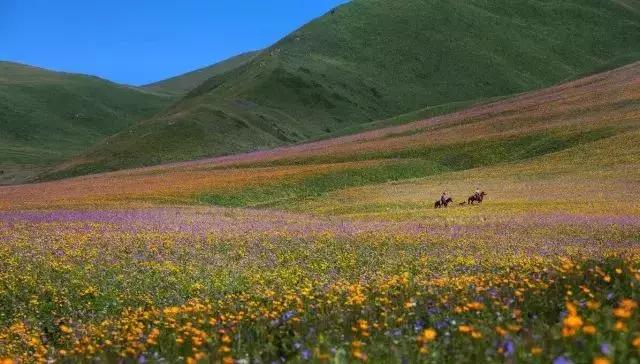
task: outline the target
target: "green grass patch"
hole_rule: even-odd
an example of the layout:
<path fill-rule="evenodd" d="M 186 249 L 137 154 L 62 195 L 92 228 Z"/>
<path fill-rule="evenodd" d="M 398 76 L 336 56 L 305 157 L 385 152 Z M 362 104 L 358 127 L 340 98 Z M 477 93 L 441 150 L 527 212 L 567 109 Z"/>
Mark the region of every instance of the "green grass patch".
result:
<path fill-rule="evenodd" d="M 548 132 L 507 139 L 480 141 L 394 152 L 374 153 L 358 157 L 362 160 L 380 160 L 380 165 L 353 168 L 310 176 L 300 181 L 280 181 L 265 185 L 244 188 L 236 191 L 222 192 L 213 191 L 196 196 L 196 202 L 229 207 L 265 206 L 286 208 L 307 199 L 320 198 L 327 193 L 347 188 L 428 176 L 451 171 L 455 171 L 509 162 L 515 162 L 559 151 L 615 135 L 617 130 L 611 127 L 583 132 L 560 134 Z M 339 162 L 343 158 L 320 160 L 306 160 L 307 163 Z"/>
<path fill-rule="evenodd" d="M 498 101 L 507 97 L 494 97 L 484 99 L 460 101 L 422 108 L 411 112 L 402 114 L 394 117 L 368 123 L 355 125 L 333 132 L 310 139 L 309 141 L 313 141 L 329 139 L 387 127 L 397 126 L 438 116 L 457 112 L 476 105 L 489 103 Z"/>
<path fill-rule="evenodd" d="M 320 197 L 327 192 L 352 187 L 398 180 L 420 177 L 440 172 L 443 167 L 437 163 L 425 160 L 401 160 L 396 162 L 382 161 L 380 165 L 371 167 L 350 169 L 322 174 L 304 179 L 300 182 L 293 182 L 287 181 L 264 186 L 247 188 L 236 192 L 226 193 L 209 193 L 198 196 L 197 201 L 204 203 L 230 207 L 261 206 L 277 206 L 303 199 Z"/>
<path fill-rule="evenodd" d="M 76 154 L 83 152 L 93 144 L 106 137 L 118 133 L 141 119 L 149 117 L 175 100 L 175 98 L 113 83 L 96 77 L 50 71 L 42 69 L 9 62 L 0 62 L 0 164 L 22 165 L 26 171 L 33 165 L 43 166 L 57 163 Z"/>

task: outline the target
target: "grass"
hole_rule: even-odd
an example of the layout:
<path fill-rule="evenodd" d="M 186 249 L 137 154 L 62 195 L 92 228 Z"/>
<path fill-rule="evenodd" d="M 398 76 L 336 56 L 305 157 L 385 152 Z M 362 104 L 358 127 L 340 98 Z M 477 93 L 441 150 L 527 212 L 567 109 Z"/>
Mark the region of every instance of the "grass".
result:
<path fill-rule="evenodd" d="M 580 166 L 583 162 L 579 155 L 568 153 L 575 150 L 596 151 L 593 164 L 584 167 L 586 172 L 599 173 L 592 166 L 606 166 L 607 155 L 614 156 L 618 152 L 626 152 L 616 160 L 609 160 L 613 165 L 634 163 L 629 154 L 636 136 L 640 91 L 635 82 L 640 68 L 637 64 L 554 87 L 487 104 L 480 104 L 452 114 L 422 121 L 369 131 L 358 134 L 267 151 L 114 173 L 45 184 L 49 192 L 44 198 L 38 194 L 39 184 L 3 189 L 4 203 L 17 208 L 112 202 L 137 200 L 151 202 L 161 201 L 210 203 L 228 206 L 273 206 L 296 209 L 314 200 L 323 200 L 343 190 L 417 178 L 444 176 L 456 172 L 500 166 L 505 178 L 512 175 L 508 169 L 554 155 L 565 155 L 572 165 Z M 564 159 L 556 163 L 570 169 L 538 176 L 543 180 L 554 173 L 577 174 Z M 479 183 L 477 178 L 466 177 L 466 190 Z M 614 141 L 622 144 L 601 151 L 601 146 Z M 431 194 L 438 195 L 449 183 L 445 182 Z M 330 206 L 321 206 L 320 210 L 331 210 Z"/>
<path fill-rule="evenodd" d="M 143 89 L 155 92 L 177 95 L 183 95 L 189 92 L 211 77 L 218 76 L 233 69 L 241 66 L 250 61 L 258 55 L 259 51 L 254 51 L 241 54 L 222 61 L 213 65 L 173 77 L 157 82 L 142 86 Z"/>
<path fill-rule="evenodd" d="M 638 129 L 595 141 L 577 145 L 568 149 L 517 162 L 498 164 L 477 168 L 435 174 L 421 179 L 408 180 L 335 190 L 318 199 L 312 199 L 289 205 L 291 209 L 302 211 L 314 211 L 318 213 L 363 218 L 380 218 L 403 221 L 409 219 L 462 222 L 477 219 L 478 210 L 472 208 L 455 206 L 447 211 L 436 211 L 432 209 L 432 202 L 444 188 L 453 196 L 456 202 L 464 201 L 477 186 L 489 193 L 491 204 L 482 208 L 483 218 L 490 219 L 500 216 L 519 216 L 523 211 L 542 214 L 627 214 L 632 216 L 640 213 L 635 190 L 640 182 L 637 155 L 640 151 L 638 141 L 640 137 Z"/>
<path fill-rule="evenodd" d="M 0 170 L 7 171 L 0 176 L 0 181 L 15 175 L 14 170 L 19 174 L 30 168 L 38 169 L 61 161 L 85 150 L 91 145 L 105 137 L 116 133 L 130 126 L 140 119 L 150 116 L 173 101 L 172 98 L 138 90 L 89 76 L 53 72 L 42 69 L 0 61 L 0 131 Z"/>
<path fill-rule="evenodd" d="M 515 361 L 536 363 L 564 359 L 585 363 L 596 358 L 631 363 L 638 360 L 638 222 L 637 216 L 530 215 L 525 217 L 504 216 L 486 221 L 482 209 L 473 209 L 475 219 L 441 222 L 433 221 L 391 223 L 371 218 L 368 222 L 315 217 L 271 211 L 166 207 L 126 210 L 11 211 L 0 215 L 0 272 L 4 280 L 0 294 L 0 358 L 18 361 L 50 360 L 73 361 L 185 361 L 197 363 L 234 360 L 392 363 L 429 361 L 466 363 Z"/>
<path fill-rule="evenodd" d="M 42 361 L 81 362 L 335 362 L 403 363 L 407 362 L 482 363 L 640 363 L 640 207 L 637 194 L 640 184 L 640 128 L 637 117 L 640 106 L 640 64 L 558 86 L 471 108 L 433 119 L 275 150 L 26 185 L 0 187 L 0 360 L 4 363 Z M 459 202 L 478 186 L 489 193 L 484 204 L 435 210 L 432 202 L 444 188 Z"/>
<path fill-rule="evenodd" d="M 221 193 L 203 194 L 197 197 L 198 201 L 221 206 L 238 207 L 283 207 L 303 203 L 305 199 L 321 198 L 328 192 L 361 186 L 424 177 L 449 172 L 529 159 L 610 137 L 616 134 L 616 130 L 611 128 L 601 129 L 564 135 L 552 133 L 532 134 L 517 138 L 485 141 L 479 141 L 419 149 L 410 149 L 397 152 L 379 152 L 362 155 L 357 159 L 378 161 L 371 166 L 350 168 L 307 177 L 302 180 L 278 182 Z M 296 161 L 298 163 L 326 163 L 330 161 L 321 159 Z M 348 155 L 342 160 L 331 159 L 331 163 L 352 160 Z"/>
<path fill-rule="evenodd" d="M 505 97 L 496 97 L 488 99 L 463 101 L 461 102 L 453 102 L 441 105 L 433 106 L 420 109 L 396 116 L 386 119 L 352 126 L 310 139 L 309 141 L 327 139 L 359 133 L 361 132 L 405 124 L 414 121 L 428 119 L 440 115 L 453 113 L 480 104 L 489 103 Z"/>
<path fill-rule="evenodd" d="M 386 125 L 449 111 L 477 100 L 484 100 L 540 88 L 635 60 L 640 49 L 640 40 L 633 36 L 639 32 L 640 18 L 638 12 L 620 3 L 595 0 L 531 1 L 417 1 L 390 2 L 379 0 L 356 0 L 342 6 L 295 31 L 242 66 L 208 80 L 192 91 L 177 104 L 151 119 L 113 137 L 59 168 L 67 171 L 62 176 L 148 165 L 256 150 L 297 143 L 327 135 L 338 135 L 379 125 Z M 398 119 L 369 124 L 378 120 L 386 120 L 415 110 L 423 110 Z"/>

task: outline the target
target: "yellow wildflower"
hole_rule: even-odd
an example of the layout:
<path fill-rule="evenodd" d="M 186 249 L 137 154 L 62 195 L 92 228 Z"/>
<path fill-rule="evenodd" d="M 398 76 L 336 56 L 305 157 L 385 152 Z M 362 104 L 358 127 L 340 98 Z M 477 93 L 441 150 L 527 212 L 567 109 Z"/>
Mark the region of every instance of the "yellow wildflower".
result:
<path fill-rule="evenodd" d="M 543 349 L 537 346 L 535 346 L 531 348 L 531 354 L 535 356 L 540 355 L 543 351 Z"/>
<path fill-rule="evenodd" d="M 626 325 L 623 321 L 617 320 L 614 326 L 615 330 L 620 331 L 625 331 L 627 330 L 627 326 Z"/>
<path fill-rule="evenodd" d="M 436 336 L 437 338 L 437 333 L 434 329 L 430 328 L 425 330 L 424 329 L 420 337 L 421 341 L 424 342 L 429 342 L 435 340 Z"/>
<path fill-rule="evenodd" d="M 567 315 L 563 321 L 562 335 L 566 337 L 575 335 L 578 329 L 582 328 L 583 322 L 582 318 L 578 315 L 576 306 L 572 303 L 568 302 L 566 304 L 567 311 Z"/>
<path fill-rule="evenodd" d="M 589 310 L 595 310 L 599 309 L 601 305 L 600 304 L 599 302 L 590 300 L 590 301 L 587 302 L 586 305 Z"/>
<path fill-rule="evenodd" d="M 610 364 L 610 360 L 608 358 L 602 357 L 597 357 L 593 359 L 592 363 L 595 364 Z"/>

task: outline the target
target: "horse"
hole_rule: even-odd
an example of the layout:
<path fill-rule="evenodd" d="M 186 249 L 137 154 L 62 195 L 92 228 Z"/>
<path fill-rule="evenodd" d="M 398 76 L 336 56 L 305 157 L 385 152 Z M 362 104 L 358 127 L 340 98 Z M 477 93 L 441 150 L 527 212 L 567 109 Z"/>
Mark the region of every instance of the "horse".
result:
<path fill-rule="evenodd" d="M 482 203 L 484 198 L 487 194 L 483 191 L 479 194 L 475 194 L 469 197 L 467 202 L 471 205 L 475 204 L 476 202 L 480 204 Z"/>
<path fill-rule="evenodd" d="M 443 203 L 440 199 L 435 201 L 434 208 L 436 209 L 444 207 L 448 207 L 448 204 L 453 202 L 453 199 L 450 197 L 448 197 Z"/>

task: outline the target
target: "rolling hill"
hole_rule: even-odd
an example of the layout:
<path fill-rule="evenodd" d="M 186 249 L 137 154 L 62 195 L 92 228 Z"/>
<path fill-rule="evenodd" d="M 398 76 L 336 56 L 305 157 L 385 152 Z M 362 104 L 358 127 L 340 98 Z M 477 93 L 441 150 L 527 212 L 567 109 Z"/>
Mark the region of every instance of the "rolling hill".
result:
<path fill-rule="evenodd" d="M 616 70 L 421 121 L 293 147 L 24 185 L 0 187 L 0 356 L 19 363 L 37 360 L 69 362 L 201 362 L 272 362 L 471 363 L 632 363 L 638 360 L 638 295 L 640 239 L 640 62 Z M 478 186 L 489 194 L 481 205 L 458 205 Z M 448 208 L 434 209 L 434 201 L 445 188 L 456 201 Z"/>
<path fill-rule="evenodd" d="M 374 121 L 421 109 L 437 109 L 444 105 L 462 105 L 539 88 L 632 62 L 640 57 L 640 1 L 585 0 L 535 1 L 531 0 L 465 1 L 408 0 L 399 2 L 376 0 L 356 0 L 335 9 L 291 34 L 238 68 L 211 78 L 166 110 L 104 141 L 85 153 L 57 167 L 48 177 L 60 177 L 276 147 L 353 129 Z"/>
<path fill-rule="evenodd" d="M 198 86 L 211 77 L 217 76 L 236 68 L 250 61 L 258 55 L 260 51 L 254 51 L 241 54 L 210 66 L 206 67 L 164 80 L 142 86 L 141 88 L 147 90 L 160 93 L 164 93 L 176 95 L 184 95 Z"/>
<path fill-rule="evenodd" d="M 622 68 L 511 98 L 473 107 L 456 113 L 392 127 L 300 145 L 197 161 L 177 163 L 20 186 L 0 187 L 0 208 L 23 208 L 127 205 L 133 203 L 180 203 L 217 205 L 235 207 L 272 207 L 332 214 L 395 214 L 414 217 L 424 213 L 435 218 L 430 202 L 445 188 L 457 198 L 477 186 L 489 190 L 497 214 L 520 209 L 525 202 L 528 210 L 563 211 L 612 211 L 637 213 L 637 188 L 640 183 L 639 165 L 640 141 L 640 62 Z M 612 193 L 618 201 L 611 204 Z"/>
<path fill-rule="evenodd" d="M 102 138 L 116 133 L 126 128 L 143 118 L 149 117 L 175 100 L 174 98 L 120 85 L 96 77 L 49 71 L 44 69 L 8 62 L 0 62 L 0 171 L 0 181 L 18 181 L 29 176 L 32 172 L 81 152 Z"/>

